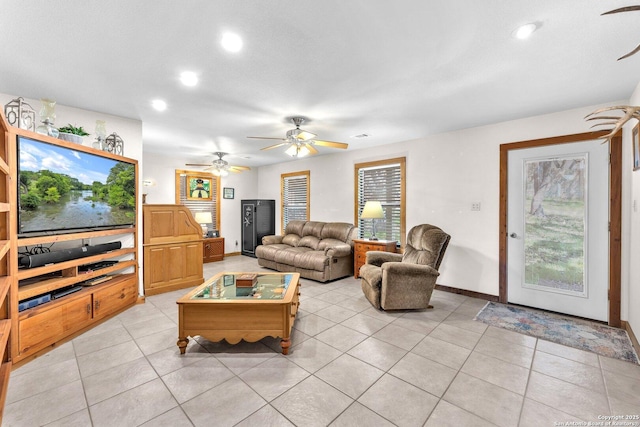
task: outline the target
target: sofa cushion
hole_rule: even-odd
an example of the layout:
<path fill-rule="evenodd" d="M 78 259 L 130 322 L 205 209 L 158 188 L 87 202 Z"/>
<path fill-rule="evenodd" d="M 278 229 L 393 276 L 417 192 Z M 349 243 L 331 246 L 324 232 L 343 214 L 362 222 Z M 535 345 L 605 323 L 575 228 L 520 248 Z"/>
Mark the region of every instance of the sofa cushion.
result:
<path fill-rule="evenodd" d="M 307 221 L 297 220 L 293 221 L 291 221 L 287 223 L 287 225 L 285 229 L 284 235 L 289 234 L 295 234 L 299 236 L 303 236 L 303 229 Z"/>
<path fill-rule="evenodd" d="M 296 266 L 296 256 L 300 253 L 307 252 L 313 250 L 311 248 L 301 247 L 288 247 L 280 250 L 275 253 L 275 261 L 280 264 L 284 264 L 292 266 Z"/>
<path fill-rule="evenodd" d="M 321 237 L 323 239 L 336 239 L 342 242 L 349 242 L 350 236 L 353 230 L 354 226 L 348 223 L 330 222 L 331 223 L 326 223 L 322 230 Z"/>
<path fill-rule="evenodd" d="M 309 235 L 306 236 L 302 237 L 299 241 L 297 246 L 300 247 L 307 247 L 317 251 L 320 241 L 317 237 Z"/>
<path fill-rule="evenodd" d="M 289 246 L 294 247 L 298 246 L 298 244 L 301 238 L 299 235 L 291 233 L 284 236 L 282 240 L 282 243 Z"/>
<path fill-rule="evenodd" d="M 276 254 L 280 251 L 284 249 L 291 247 L 285 244 L 272 244 L 270 245 L 260 245 L 256 248 L 255 253 L 257 258 L 262 258 L 271 261 L 275 261 Z"/>
<path fill-rule="evenodd" d="M 304 226 L 301 236 L 314 236 L 321 240 L 322 237 L 322 230 L 326 223 L 324 222 L 312 221 L 308 221 Z"/>
<path fill-rule="evenodd" d="M 326 265 L 328 265 L 329 259 L 322 251 L 306 251 L 304 252 L 300 252 L 295 255 L 295 266 L 298 268 L 309 270 L 323 271 Z"/>

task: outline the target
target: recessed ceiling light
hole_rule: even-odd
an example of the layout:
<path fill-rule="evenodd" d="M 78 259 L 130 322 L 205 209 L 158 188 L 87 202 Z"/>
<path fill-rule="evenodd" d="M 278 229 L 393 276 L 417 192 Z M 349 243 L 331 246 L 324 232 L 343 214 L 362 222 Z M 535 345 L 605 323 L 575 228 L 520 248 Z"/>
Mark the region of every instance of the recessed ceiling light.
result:
<path fill-rule="evenodd" d="M 165 101 L 158 99 L 156 99 L 152 101 L 152 107 L 158 111 L 163 111 L 167 109 L 167 104 Z"/>
<path fill-rule="evenodd" d="M 180 78 L 181 82 L 186 86 L 195 86 L 198 82 L 198 77 L 195 72 L 187 71 L 185 71 L 181 73 Z"/>
<path fill-rule="evenodd" d="M 535 23 L 529 23 L 521 26 L 516 29 L 513 34 L 516 38 L 521 39 L 526 39 L 532 35 L 538 28 L 538 25 Z"/>
<path fill-rule="evenodd" d="M 222 45 L 228 52 L 236 52 L 240 51 L 243 45 L 243 41 L 237 34 L 228 32 L 224 34 L 221 40 Z"/>
<path fill-rule="evenodd" d="M 361 134 L 351 136 L 354 138 L 366 138 L 370 136 L 370 135 L 366 133 L 363 133 Z"/>

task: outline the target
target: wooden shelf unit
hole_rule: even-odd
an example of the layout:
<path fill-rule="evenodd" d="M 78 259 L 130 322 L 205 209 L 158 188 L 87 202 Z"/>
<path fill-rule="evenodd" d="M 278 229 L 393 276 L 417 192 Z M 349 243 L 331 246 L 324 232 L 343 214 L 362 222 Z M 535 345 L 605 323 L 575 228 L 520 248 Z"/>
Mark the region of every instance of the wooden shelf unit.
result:
<path fill-rule="evenodd" d="M 12 369 L 12 342 L 15 334 L 13 331 L 14 323 L 12 315 L 15 279 L 11 275 L 16 270 L 17 266 L 10 255 L 15 243 L 12 238 L 15 225 L 12 225 L 12 205 L 15 201 L 15 182 L 12 173 L 15 169 L 15 147 L 13 153 L 8 142 L 9 131 L 4 114 L 0 114 L 0 244 L 0 321 L 1 325 L 0 354 L 0 424 L 2 424 L 2 418 L 10 374 Z"/>
<path fill-rule="evenodd" d="M 135 169 L 136 196 L 138 192 L 138 164 L 136 160 L 9 126 L 4 116 L 0 114 L 0 178 L 3 174 L 6 179 L 0 179 L 0 276 L 0 332 L 0 346 L 5 342 L 4 330 L 7 319 L 10 324 L 6 345 L 0 349 L 4 351 L 3 363 L 0 368 L 0 404 L 4 403 L 6 386 L 4 374 L 7 379 L 12 365 L 19 365 L 67 340 L 135 304 L 139 298 L 138 263 L 138 226 L 96 231 L 82 231 L 33 237 L 18 237 L 18 192 L 17 137 L 21 136 L 91 154 L 133 164 Z M 19 268 L 20 249 L 31 246 L 64 243 L 64 247 L 81 247 L 87 239 L 94 239 L 99 242 L 119 240 L 125 242 L 125 247 L 113 251 L 32 268 Z M 87 286 L 76 292 L 19 312 L 18 308 L 19 302 L 69 286 L 76 285 L 101 275 L 113 276 L 108 280 L 93 286 Z M 80 266 L 108 260 L 119 261 L 114 265 L 97 270 L 86 272 L 80 271 Z M 134 216 L 138 220 L 138 205 Z"/>

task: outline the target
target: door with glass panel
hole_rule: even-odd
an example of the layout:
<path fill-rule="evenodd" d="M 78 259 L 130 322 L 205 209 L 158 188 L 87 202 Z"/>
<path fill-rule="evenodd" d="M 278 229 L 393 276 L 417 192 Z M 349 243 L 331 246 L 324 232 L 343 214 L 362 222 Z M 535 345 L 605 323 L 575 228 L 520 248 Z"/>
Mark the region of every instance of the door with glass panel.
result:
<path fill-rule="evenodd" d="M 508 151 L 508 213 L 507 217 L 508 243 L 508 302 L 603 321 L 608 320 L 609 244 L 609 145 L 599 140 L 536 147 Z"/>

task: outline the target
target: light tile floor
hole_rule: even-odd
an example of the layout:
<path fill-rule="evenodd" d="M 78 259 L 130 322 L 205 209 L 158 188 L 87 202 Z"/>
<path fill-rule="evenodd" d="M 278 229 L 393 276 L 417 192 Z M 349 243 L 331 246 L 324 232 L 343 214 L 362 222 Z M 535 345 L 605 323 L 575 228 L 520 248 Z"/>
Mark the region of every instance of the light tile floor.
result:
<path fill-rule="evenodd" d="M 472 320 L 486 301 L 437 291 L 432 298 L 433 311 L 384 313 L 376 310 L 362 296 L 359 281 L 351 277 L 325 284 L 302 279 L 300 314 L 295 323 L 289 356 L 280 355 L 279 340 L 269 338 L 256 343 L 212 343 L 200 338 L 190 341 L 186 355 L 180 356 L 176 343 L 177 308 L 175 302 L 187 289 L 146 298 L 146 303 L 138 305 L 39 358 L 15 370 L 11 375 L 3 425 L 8 426 L 298 426 L 556 426 L 569 421 L 597 422 L 607 415 L 640 415 L 640 367 L 489 326 Z M 254 258 L 234 256 L 217 263 L 205 264 L 205 278 L 221 271 L 262 271 Z"/>

